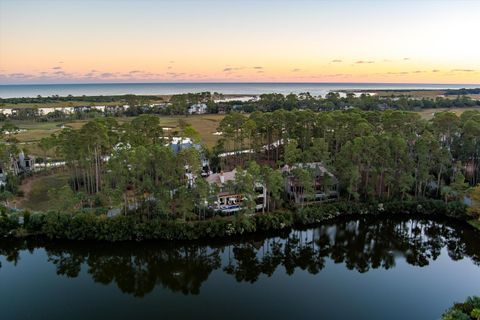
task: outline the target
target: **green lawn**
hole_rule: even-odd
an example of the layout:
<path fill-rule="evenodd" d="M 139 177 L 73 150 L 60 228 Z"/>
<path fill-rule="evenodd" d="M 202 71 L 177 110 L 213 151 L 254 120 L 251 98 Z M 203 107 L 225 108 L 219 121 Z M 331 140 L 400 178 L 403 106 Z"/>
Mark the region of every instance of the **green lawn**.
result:
<path fill-rule="evenodd" d="M 480 220 L 474 219 L 470 220 L 469 219 L 468 223 L 477 229 L 480 230 Z"/>
<path fill-rule="evenodd" d="M 458 116 L 459 116 L 464 112 L 468 110 L 479 110 L 480 112 L 480 107 L 468 107 L 466 108 L 441 108 L 423 109 L 420 111 L 418 111 L 422 118 L 428 120 L 432 119 L 434 117 L 434 113 L 436 113 L 444 111 L 449 111 L 454 113 Z"/>

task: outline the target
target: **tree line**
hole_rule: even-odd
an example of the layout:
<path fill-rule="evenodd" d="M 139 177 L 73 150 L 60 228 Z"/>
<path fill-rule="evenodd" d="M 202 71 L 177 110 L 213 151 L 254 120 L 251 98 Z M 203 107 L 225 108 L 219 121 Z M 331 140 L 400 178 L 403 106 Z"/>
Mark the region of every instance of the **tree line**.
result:
<path fill-rule="evenodd" d="M 363 94 L 356 96 L 352 93 L 345 93 L 342 97 L 340 93 L 331 92 L 322 97 L 313 96 L 309 93 L 291 94 L 286 95 L 280 94 L 262 94 L 258 98 L 247 101 L 215 101 L 225 96 L 218 93 L 203 92 L 199 93 L 193 93 L 172 95 L 169 99 L 164 100 L 154 96 L 147 96 L 127 95 L 123 96 L 71 97 L 69 101 L 83 101 L 108 102 L 112 100 L 128 105 L 129 109 L 108 109 L 104 111 L 92 110 L 83 110 L 68 114 L 58 111 L 45 115 L 39 115 L 36 108 L 18 108 L 15 113 L 7 118 L 21 120 L 32 119 L 39 121 L 63 121 L 67 119 L 83 119 L 113 116 L 119 117 L 124 116 L 137 116 L 143 114 L 174 115 L 188 115 L 188 109 L 192 104 L 203 103 L 207 105 L 207 114 L 239 112 L 251 113 L 255 111 L 271 112 L 282 109 L 290 111 L 296 109 L 319 111 L 325 111 L 342 110 L 354 108 L 367 111 L 402 110 L 416 110 L 434 108 L 459 108 L 480 106 L 480 100 L 474 100 L 463 94 L 459 94 L 453 99 L 442 97 L 418 99 L 406 96 L 396 96 L 386 97 L 375 95 Z M 0 103 L 20 103 L 26 99 L 30 102 L 42 103 L 49 102 L 48 98 L 12 98 L 10 99 L 0 99 Z M 0 113 L 0 121 L 5 121 L 7 116 Z M 69 97 L 49 97 L 55 101 Z"/>

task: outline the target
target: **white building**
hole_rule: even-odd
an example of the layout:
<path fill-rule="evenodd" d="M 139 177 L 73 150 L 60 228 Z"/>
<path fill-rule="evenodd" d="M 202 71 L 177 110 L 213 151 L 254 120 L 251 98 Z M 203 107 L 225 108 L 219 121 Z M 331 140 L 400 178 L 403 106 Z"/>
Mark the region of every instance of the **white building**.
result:
<path fill-rule="evenodd" d="M 106 107 L 105 105 L 100 105 L 96 106 L 92 106 L 91 109 L 94 109 L 99 111 L 104 112 Z"/>
<path fill-rule="evenodd" d="M 191 114 L 205 114 L 207 111 L 207 105 L 203 103 L 201 104 L 195 104 L 190 106 L 188 110 L 188 113 Z"/>
<path fill-rule="evenodd" d="M 2 108 L 4 109 L 0 109 L 0 113 L 5 115 L 7 116 L 12 115 L 13 110 L 9 108 Z"/>

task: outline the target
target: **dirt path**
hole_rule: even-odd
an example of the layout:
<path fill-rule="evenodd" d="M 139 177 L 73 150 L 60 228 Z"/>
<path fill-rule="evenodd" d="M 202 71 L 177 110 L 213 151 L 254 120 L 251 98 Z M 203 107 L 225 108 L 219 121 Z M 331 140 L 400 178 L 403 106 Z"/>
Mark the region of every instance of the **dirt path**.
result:
<path fill-rule="evenodd" d="M 15 199 L 14 200 L 17 208 L 23 208 L 24 203 L 28 202 L 34 183 L 45 176 L 41 175 L 36 175 L 38 176 L 33 176 L 26 179 L 23 182 L 19 187 L 19 188 L 23 193 L 24 197 L 15 197 Z"/>

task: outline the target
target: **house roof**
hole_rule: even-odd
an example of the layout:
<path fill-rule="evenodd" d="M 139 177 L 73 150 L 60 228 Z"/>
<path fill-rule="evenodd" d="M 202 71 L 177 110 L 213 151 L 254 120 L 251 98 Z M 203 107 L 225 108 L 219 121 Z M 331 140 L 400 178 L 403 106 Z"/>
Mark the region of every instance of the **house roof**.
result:
<path fill-rule="evenodd" d="M 207 177 L 206 178 L 207 183 L 212 184 L 222 185 L 228 181 L 234 181 L 235 179 L 236 173 L 236 169 L 234 169 L 234 170 L 226 172 L 214 173 Z M 223 175 L 223 182 L 222 184 L 221 177 Z"/>

